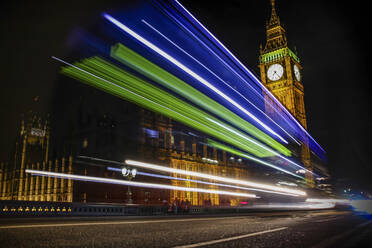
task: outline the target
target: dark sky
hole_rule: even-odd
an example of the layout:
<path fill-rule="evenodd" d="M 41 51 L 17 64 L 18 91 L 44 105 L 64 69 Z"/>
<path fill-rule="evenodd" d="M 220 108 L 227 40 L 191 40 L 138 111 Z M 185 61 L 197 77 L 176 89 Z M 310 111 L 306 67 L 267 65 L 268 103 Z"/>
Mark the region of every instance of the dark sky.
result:
<path fill-rule="evenodd" d="M 371 113 L 371 66 L 369 41 L 367 37 L 369 30 L 369 9 L 359 2 L 337 1 L 314 0 L 310 1 L 276 0 L 277 12 L 286 30 L 290 48 L 296 47 L 303 67 L 303 81 L 305 88 L 305 100 L 309 131 L 327 152 L 329 170 L 335 178 L 349 178 L 356 184 L 366 187 L 372 188 L 372 165 L 369 154 L 371 131 L 370 117 Z M 103 10 L 123 7 L 123 1 L 92 1 L 32 1 L 11 3 L 2 7 L 0 29 L 2 33 L 0 41 L 2 50 L 0 107 L 1 121 L 0 136 L 1 158 L 7 157 L 13 144 L 21 113 L 29 109 L 35 95 L 40 97 L 39 107 L 46 113 L 55 87 L 59 65 L 49 58 L 53 55 L 64 57 L 69 48 L 69 34 L 77 28 L 89 25 L 97 20 Z M 214 1 L 210 0 L 183 0 L 182 3 L 246 65 L 258 74 L 258 59 L 259 45 L 265 42 L 265 24 L 271 14 L 269 0 L 248 1 L 244 0 Z"/>

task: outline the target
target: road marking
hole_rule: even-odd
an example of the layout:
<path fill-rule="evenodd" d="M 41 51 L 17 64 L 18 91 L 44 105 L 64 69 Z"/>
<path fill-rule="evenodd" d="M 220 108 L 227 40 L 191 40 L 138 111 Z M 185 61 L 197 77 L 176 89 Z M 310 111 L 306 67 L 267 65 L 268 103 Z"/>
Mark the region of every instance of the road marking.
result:
<path fill-rule="evenodd" d="M 335 217 L 328 218 L 317 220 L 311 221 L 309 222 L 315 223 L 319 223 L 331 221 L 341 219 L 345 217 L 341 216 L 337 216 Z"/>
<path fill-rule="evenodd" d="M 233 237 L 215 240 L 198 243 L 193 244 L 189 245 L 185 245 L 173 247 L 176 248 L 190 248 L 203 246 L 215 244 L 225 242 L 241 239 L 254 236 L 260 235 L 273 232 L 284 230 L 288 228 L 289 227 L 283 227 L 279 228 L 273 229 L 257 232 L 243 235 Z"/>
<path fill-rule="evenodd" d="M 51 224 L 40 224 L 20 225 L 16 225 L 0 226 L 0 229 L 8 229 L 29 228 L 51 227 L 64 227 L 79 226 L 100 225 L 114 225 L 135 224 L 142 224 L 161 223 L 178 222 L 199 221 L 218 220 L 229 219 L 233 219 L 246 218 L 241 216 L 240 216 L 238 217 L 227 217 L 205 218 L 200 218 L 178 219 L 157 220 L 141 221 L 122 221 L 100 222 L 89 222 L 75 223 L 71 223 L 57 224 L 59 223 Z"/>
<path fill-rule="evenodd" d="M 323 212 L 315 213 L 311 213 L 310 212 L 309 217 L 317 216 L 326 215 L 350 215 L 354 213 L 351 211 L 342 211 L 334 210 L 332 211 Z"/>

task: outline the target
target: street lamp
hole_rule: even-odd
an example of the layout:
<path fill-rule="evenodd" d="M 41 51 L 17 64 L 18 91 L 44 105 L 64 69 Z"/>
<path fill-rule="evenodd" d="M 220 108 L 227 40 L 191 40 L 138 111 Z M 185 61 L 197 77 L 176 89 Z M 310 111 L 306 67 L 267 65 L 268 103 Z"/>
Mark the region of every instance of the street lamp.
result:
<path fill-rule="evenodd" d="M 126 168 L 128 167 L 123 167 L 121 171 L 123 176 L 128 178 L 129 182 L 130 181 L 136 176 L 137 172 L 137 170 L 136 169 Z M 127 202 L 128 204 L 132 204 L 133 202 L 132 197 L 132 193 L 130 187 L 131 186 L 128 186 L 127 195 Z"/>

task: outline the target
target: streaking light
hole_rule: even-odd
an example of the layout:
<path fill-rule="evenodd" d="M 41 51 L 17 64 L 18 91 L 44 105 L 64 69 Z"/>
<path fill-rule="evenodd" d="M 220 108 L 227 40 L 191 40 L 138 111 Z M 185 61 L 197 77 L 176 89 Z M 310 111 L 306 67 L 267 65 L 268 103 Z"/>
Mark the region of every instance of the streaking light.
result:
<path fill-rule="evenodd" d="M 255 144 L 244 144 L 239 141 L 240 137 L 233 133 L 228 134 L 220 132 L 213 123 L 207 123 L 204 117 L 209 115 L 204 112 L 159 89 L 144 81 L 139 79 L 128 73 L 99 58 L 92 58 L 84 60 L 85 62 L 78 64 L 79 66 L 72 65 L 60 59 L 52 57 L 70 66 L 62 68 L 62 73 L 66 74 L 74 78 L 79 79 L 85 83 L 105 91 L 113 95 L 126 99 L 151 110 L 157 112 L 195 128 L 236 146 L 244 150 L 252 153 L 260 157 L 272 155 Z M 111 77 L 118 74 L 121 77 Z M 90 71 L 96 72 L 94 74 Z"/>
<path fill-rule="evenodd" d="M 287 158 L 283 156 L 277 152 L 263 145 L 248 137 L 237 132 L 231 128 L 228 127 L 211 119 L 206 117 L 208 120 L 221 127 L 251 142 L 265 150 L 274 154 L 284 160 L 296 166 L 302 168 L 300 169 L 305 170 L 311 173 L 311 174 L 315 174 L 313 172 L 301 166 Z"/>
<path fill-rule="evenodd" d="M 250 123 L 215 101 L 172 74 L 153 63 L 127 47 L 120 43 L 118 43 L 111 47 L 111 51 L 110 55 L 117 60 L 142 74 L 174 92 L 182 96 L 201 107 L 229 122 L 253 136 L 257 138 L 276 149 L 286 156 L 290 156 L 292 154 L 288 149 L 268 135 Z"/>
<path fill-rule="evenodd" d="M 298 178 L 304 179 L 304 177 L 297 175 L 289 171 L 283 169 L 275 165 L 270 163 L 254 157 L 242 152 L 227 146 L 219 143 L 213 140 L 209 139 L 208 140 L 208 145 L 215 147 L 219 149 L 224 150 L 233 154 L 237 155 L 264 165 L 283 172 Z"/>
<path fill-rule="evenodd" d="M 235 196 L 239 197 L 256 198 L 256 195 L 252 194 L 233 192 L 226 191 L 205 189 L 199 188 L 193 188 L 183 187 L 168 185 L 149 183 L 129 181 L 130 180 L 122 180 L 105 178 L 86 176 L 61 173 L 52 172 L 26 169 L 25 172 L 34 175 L 54 177 L 68 179 L 84 181 L 112 184 L 132 186 L 135 187 L 154 188 L 161 189 L 165 189 L 183 191 L 204 193 L 226 195 Z"/>
<path fill-rule="evenodd" d="M 174 58 L 164 51 L 138 34 L 114 18 L 110 15 L 104 13 L 103 16 L 109 21 L 133 37 L 172 63 L 180 68 L 188 74 L 212 90 L 229 102 L 234 105 L 234 106 L 254 120 L 265 129 L 272 134 L 279 138 L 284 143 L 288 144 L 288 142 L 273 130 L 248 111 L 235 101 L 219 90 L 206 80 Z"/>
<path fill-rule="evenodd" d="M 169 38 L 162 33 L 161 32 L 146 21 L 142 19 L 141 21 L 166 40 L 193 60 L 201 66 L 218 79 L 237 94 L 254 107 L 284 132 L 294 141 L 299 145 L 301 144 L 293 137 L 282 127 L 278 124 L 269 116 L 263 111 L 254 104 L 238 91 L 227 83 L 221 78 L 211 70 L 183 49 L 174 42 Z M 241 80 L 245 81 L 242 77 Z"/>
<path fill-rule="evenodd" d="M 305 196 L 306 192 L 298 190 L 291 189 L 264 184 L 248 181 L 222 177 L 191 171 L 182 170 L 153 164 L 136 161 L 130 160 L 125 160 L 126 164 L 143 168 L 160 171 L 179 174 L 183 175 L 199 177 L 205 179 L 228 183 L 243 185 L 255 188 L 264 189 L 272 191 L 288 193 L 300 196 Z"/>
<path fill-rule="evenodd" d="M 255 191 L 267 193 L 277 194 L 291 196 L 297 196 L 299 195 L 278 192 L 265 190 L 259 189 L 242 187 L 231 185 L 226 184 L 214 183 L 197 180 L 189 179 L 185 178 L 181 178 L 163 175 L 150 173 L 144 172 L 139 172 L 136 174 L 140 175 L 165 179 L 183 181 L 192 182 L 202 184 L 218 186 L 238 189 L 250 191 Z M 118 168 L 108 167 L 107 166 L 107 170 L 120 172 L 122 170 Z"/>
<path fill-rule="evenodd" d="M 236 58 L 234 54 L 230 51 L 203 25 L 180 3 L 176 0 L 173 1 L 178 4 L 197 24 L 199 24 L 202 29 L 206 32 L 224 49 L 240 66 L 244 71 L 248 73 L 251 77 L 255 79 L 256 83 L 264 90 L 266 94 L 270 95 L 271 99 L 273 99 L 281 108 L 300 128 L 304 133 L 306 133 L 309 138 L 325 153 L 325 151 L 310 135 L 307 131 L 293 116 L 273 95 L 260 81 L 249 69 L 247 69 L 245 65 L 237 58 Z"/>
<path fill-rule="evenodd" d="M 296 187 L 298 186 L 298 185 L 294 183 L 282 181 L 280 181 L 276 184 L 283 185 L 291 186 Z"/>
<path fill-rule="evenodd" d="M 314 203 L 308 203 L 304 202 L 306 203 L 291 203 L 287 204 L 283 203 L 279 203 L 265 204 L 267 205 L 261 204 L 256 204 L 249 206 L 243 208 L 259 209 L 274 210 L 272 211 L 279 210 L 288 210 L 299 209 L 306 210 L 323 209 L 327 209 L 334 208 L 336 204 L 328 202 Z"/>
<path fill-rule="evenodd" d="M 306 202 L 317 203 L 337 203 L 350 204 L 351 202 L 349 200 L 343 199 L 324 198 L 317 199 L 315 198 L 310 198 L 306 199 Z"/>

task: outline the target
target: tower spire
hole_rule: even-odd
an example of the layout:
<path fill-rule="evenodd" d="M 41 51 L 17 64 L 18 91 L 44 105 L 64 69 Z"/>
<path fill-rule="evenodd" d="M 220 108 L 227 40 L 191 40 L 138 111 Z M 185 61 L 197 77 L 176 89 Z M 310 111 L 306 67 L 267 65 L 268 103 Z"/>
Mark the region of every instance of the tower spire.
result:
<path fill-rule="evenodd" d="M 272 8 L 272 13 L 275 13 L 275 0 L 270 0 Z"/>
<path fill-rule="evenodd" d="M 287 46 L 287 42 L 286 33 L 283 27 L 281 26 L 279 18 L 276 12 L 275 4 L 275 0 L 270 0 L 271 6 L 272 7 L 271 16 L 269 22 L 267 22 L 266 27 L 266 37 L 267 39 L 265 47 L 262 51 L 261 54 L 273 51 Z"/>
<path fill-rule="evenodd" d="M 270 0 L 272 9 L 271 14 L 270 23 L 268 24 L 272 27 L 273 26 L 280 25 L 280 21 L 278 16 L 276 12 L 275 4 L 275 0 Z"/>

